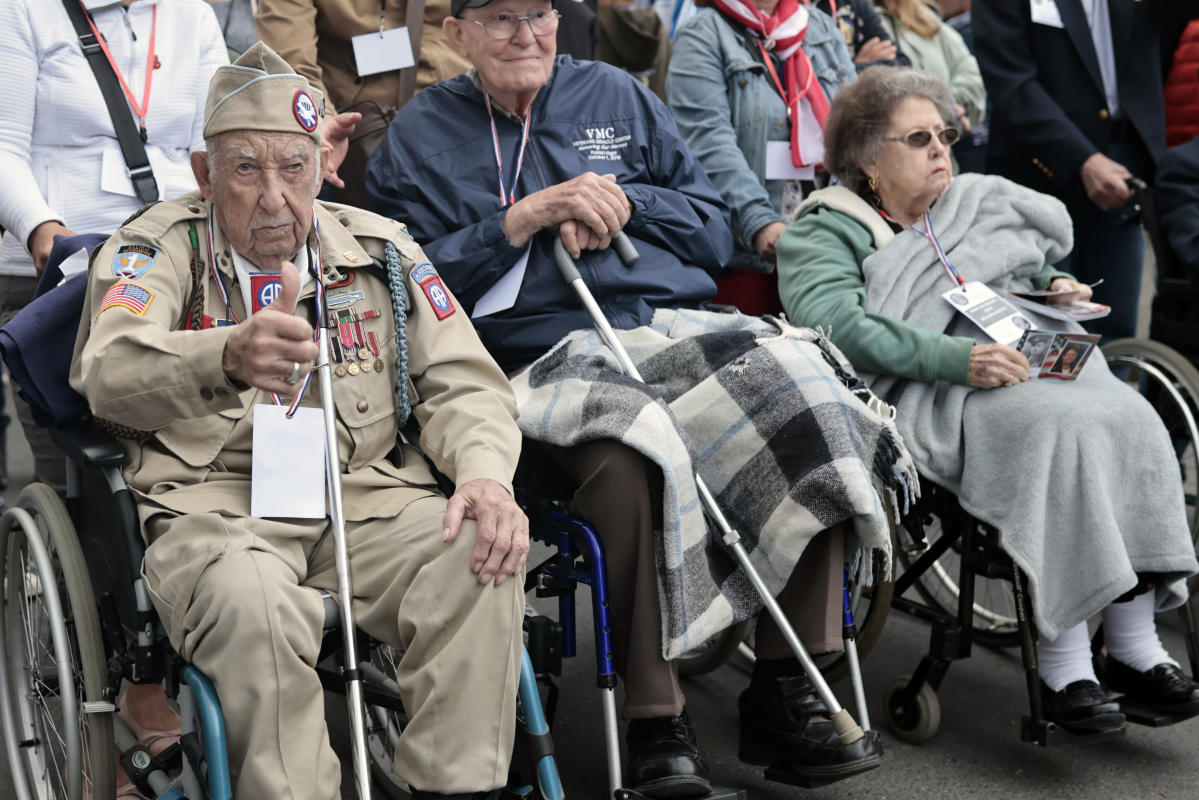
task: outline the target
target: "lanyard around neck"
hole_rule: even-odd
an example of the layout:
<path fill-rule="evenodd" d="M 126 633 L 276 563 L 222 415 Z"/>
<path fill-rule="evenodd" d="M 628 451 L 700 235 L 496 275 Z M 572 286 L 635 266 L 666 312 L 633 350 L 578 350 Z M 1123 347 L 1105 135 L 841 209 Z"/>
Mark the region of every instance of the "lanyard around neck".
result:
<path fill-rule="evenodd" d="M 515 203 L 515 193 L 523 163 L 526 147 L 529 137 L 531 108 L 524 117 L 523 130 L 514 173 L 510 187 L 506 186 L 503 173 L 502 156 L 498 131 L 494 117 L 491 103 L 488 93 L 484 91 L 485 103 L 489 117 L 497 168 L 500 200 L 502 208 Z"/>
<path fill-rule="evenodd" d="M 315 242 L 309 262 L 309 268 L 315 284 L 316 338 L 319 338 L 319 330 L 326 325 L 325 287 L 323 281 L 322 252 L 319 233 L 319 223 L 314 211 L 312 220 Z M 215 222 L 211 203 L 209 203 L 207 238 L 210 272 L 219 294 L 225 306 L 227 316 L 233 320 L 235 324 L 240 324 L 241 320 L 231 308 L 229 291 L 216 266 L 214 239 Z M 310 370 L 288 407 L 286 415 L 289 419 L 295 414 L 310 383 L 314 371 Z M 272 391 L 271 395 L 275 405 L 283 405 L 282 398 Z"/>
<path fill-rule="evenodd" d="M 921 235 L 931 243 L 949 278 L 959 287 L 964 287 L 966 282 L 960 273 L 948 259 L 934 232 L 929 213 L 926 209 L 923 215 L 925 230 L 920 229 L 910 224 L 896 220 L 887 214 L 885 210 L 879 208 L 878 212 L 884 219 L 901 225 Z"/>
<path fill-rule="evenodd" d="M 152 79 L 156 60 L 156 37 L 157 5 L 153 7 L 151 32 L 148 51 L 144 89 L 141 104 L 137 102 L 132 91 L 120 70 L 104 38 L 99 32 L 89 12 L 80 0 L 80 4 L 83 8 L 91 30 L 105 55 L 123 90 L 127 100 L 138 119 L 141 138 L 144 144 L 147 139 L 146 119 L 150 100 Z"/>

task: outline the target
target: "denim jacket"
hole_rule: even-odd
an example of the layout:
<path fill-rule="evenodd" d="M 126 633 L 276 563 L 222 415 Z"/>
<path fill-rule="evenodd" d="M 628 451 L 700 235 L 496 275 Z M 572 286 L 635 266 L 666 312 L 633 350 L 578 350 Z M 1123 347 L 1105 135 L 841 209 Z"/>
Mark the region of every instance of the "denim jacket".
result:
<path fill-rule="evenodd" d="M 735 251 L 729 266 L 771 273 L 774 267 L 759 260 L 753 252 L 753 236 L 766 225 L 780 220 L 783 180 L 765 180 L 766 142 L 788 139 L 790 131 L 785 105 L 765 67 L 730 20 L 712 8 L 703 8 L 674 37 L 667 81 L 667 98 L 680 131 L 732 212 Z M 857 72 L 836 23 L 827 15 L 808 5 L 810 24 L 802 46 L 830 101 L 838 87 L 852 80 Z"/>

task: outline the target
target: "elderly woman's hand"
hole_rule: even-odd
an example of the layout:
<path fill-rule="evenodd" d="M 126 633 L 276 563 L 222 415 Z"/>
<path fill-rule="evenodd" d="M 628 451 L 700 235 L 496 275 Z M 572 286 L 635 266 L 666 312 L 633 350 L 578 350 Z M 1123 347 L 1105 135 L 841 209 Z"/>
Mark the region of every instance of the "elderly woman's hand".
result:
<path fill-rule="evenodd" d="M 1053 280 L 1049 287 L 1053 291 L 1065 291 L 1078 292 L 1077 297 L 1069 296 L 1051 297 L 1049 302 L 1054 303 L 1069 303 L 1077 300 L 1088 301 L 1091 299 L 1093 293 L 1091 287 L 1087 285 L 1065 277 L 1060 277 Z"/>
<path fill-rule="evenodd" d="M 974 345 L 971 351 L 968 383 L 973 387 L 989 389 L 1012 385 L 1029 380 L 1029 362 L 1023 354 L 1013 348 L 999 344 Z"/>

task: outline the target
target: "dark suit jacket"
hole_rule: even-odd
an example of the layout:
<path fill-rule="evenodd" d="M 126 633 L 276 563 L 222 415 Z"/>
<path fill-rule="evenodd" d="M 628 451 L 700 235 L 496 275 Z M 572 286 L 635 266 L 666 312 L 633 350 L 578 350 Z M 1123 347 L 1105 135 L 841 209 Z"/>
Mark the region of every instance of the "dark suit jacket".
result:
<path fill-rule="evenodd" d="M 1195 138 L 1168 151 L 1160 160 L 1157 178 L 1157 199 L 1160 224 L 1168 246 L 1185 273 L 1199 288 L 1199 138 Z M 1159 266 L 1159 275 L 1168 271 Z"/>
<path fill-rule="evenodd" d="M 1081 0 L 1055 0 L 1064 28 L 1032 23 L 1029 0 L 975 0 L 972 7 L 976 54 L 993 108 L 989 152 L 994 170 L 1034 188 L 1075 201 L 1082 189 L 1078 174 L 1084 160 L 1109 146 L 1113 128 L 1094 47 Z M 1160 65 L 1161 23 L 1166 12 L 1181 8 L 1189 16 L 1199 15 L 1199 4 L 1193 0 L 1108 0 L 1121 114 L 1131 123 L 1146 152 L 1147 169 L 1152 169 L 1152 160 L 1165 149 L 1163 86 Z M 1151 173 L 1138 176 L 1151 181 Z"/>

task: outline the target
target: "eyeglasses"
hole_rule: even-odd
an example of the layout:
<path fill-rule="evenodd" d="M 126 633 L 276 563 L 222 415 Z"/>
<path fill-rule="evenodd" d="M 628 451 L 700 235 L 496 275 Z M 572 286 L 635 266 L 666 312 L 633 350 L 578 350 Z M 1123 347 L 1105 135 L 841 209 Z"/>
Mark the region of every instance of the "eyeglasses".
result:
<path fill-rule="evenodd" d="M 954 127 L 946 127 L 935 133 L 924 129 L 912 131 L 900 137 L 884 137 L 884 141 L 895 141 L 902 142 L 912 149 L 922 149 L 930 145 L 934 135 L 945 147 L 952 147 L 959 139 L 961 135 L 960 130 Z"/>
<path fill-rule="evenodd" d="M 490 39 L 497 40 L 507 40 L 513 38 L 519 29 L 521 22 L 528 22 L 530 29 L 535 36 L 542 37 L 554 34 L 558 30 L 560 14 L 555 9 L 535 11 L 524 15 L 504 13 L 498 13 L 484 20 L 465 20 L 483 27 Z"/>

